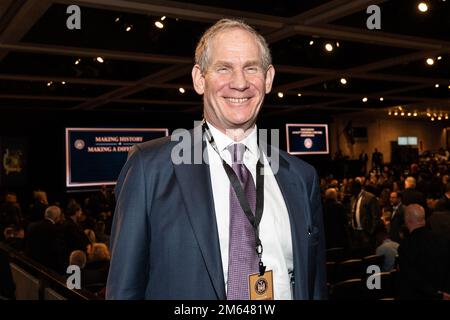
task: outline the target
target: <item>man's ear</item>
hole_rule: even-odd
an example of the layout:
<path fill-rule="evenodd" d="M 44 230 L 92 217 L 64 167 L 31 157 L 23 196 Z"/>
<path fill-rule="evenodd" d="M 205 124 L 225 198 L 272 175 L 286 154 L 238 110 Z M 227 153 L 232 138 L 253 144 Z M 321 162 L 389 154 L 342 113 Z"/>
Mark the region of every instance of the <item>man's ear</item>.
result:
<path fill-rule="evenodd" d="M 275 70 L 273 66 L 274 65 L 270 65 L 266 73 L 265 84 L 265 89 L 266 89 L 265 93 L 267 94 L 271 91 L 274 78 L 275 74 Z"/>
<path fill-rule="evenodd" d="M 197 64 L 193 66 L 192 72 L 192 76 L 194 88 L 196 92 L 200 95 L 203 95 L 205 88 L 205 79 L 199 65 Z"/>

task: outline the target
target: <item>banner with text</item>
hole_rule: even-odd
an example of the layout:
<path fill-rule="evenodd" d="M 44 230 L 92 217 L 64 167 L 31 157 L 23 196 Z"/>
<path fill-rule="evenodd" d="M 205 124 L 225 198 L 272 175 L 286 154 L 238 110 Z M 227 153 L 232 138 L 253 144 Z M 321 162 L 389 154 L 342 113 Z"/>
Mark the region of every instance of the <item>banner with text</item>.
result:
<path fill-rule="evenodd" d="M 66 187 L 73 187 L 91 186 L 106 185 L 114 185 L 127 158 L 128 151 L 136 144 L 154 139 L 163 137 L 168 135 L 168 129 L 164 128 L 141 129 L 125 128 L 66 128 Z"/>

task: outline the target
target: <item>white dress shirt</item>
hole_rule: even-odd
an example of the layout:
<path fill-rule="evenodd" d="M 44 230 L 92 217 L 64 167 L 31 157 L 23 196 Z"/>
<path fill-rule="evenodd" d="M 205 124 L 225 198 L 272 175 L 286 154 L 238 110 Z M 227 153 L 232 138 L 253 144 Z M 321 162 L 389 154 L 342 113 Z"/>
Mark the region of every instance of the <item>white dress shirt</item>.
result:
<path fill-rule="evenodd" d="M 264 167 L 266 172 L 264 176 L 264 209 L 262 219 L 259 227 L 260 231 L 259 235 L 263 246 L 262 260 L 267 269 L 273 271 L 274 293 L 274 299 L 280 300 L 287 300 L 292 299 L 292 295 L 290 279 L 290 274 L 293 270 L 293 264 L 292 241 L 288 211 L 283 197 L 266 157 L 264 155 Z M 229 242 L 229 200 L 230 184 L 229 179 L 222 165 L 222 161 L 214 149 L 207 142 L 207 150 L 210 167 L 210 173 L 216 217 L 218 229 L 225 285 L 227 289 L 227 282 Z M 242 141 L 236 142 L 208 123 L 212 135 L 222 158 L 231 166 L 232 162 L 231 155 L 227 147 L 234 143 L 243 143 L 246 147 L 243 162 L 251 173 L 255 183 L 256 165 L 258 160 L 257 127 Z"/>

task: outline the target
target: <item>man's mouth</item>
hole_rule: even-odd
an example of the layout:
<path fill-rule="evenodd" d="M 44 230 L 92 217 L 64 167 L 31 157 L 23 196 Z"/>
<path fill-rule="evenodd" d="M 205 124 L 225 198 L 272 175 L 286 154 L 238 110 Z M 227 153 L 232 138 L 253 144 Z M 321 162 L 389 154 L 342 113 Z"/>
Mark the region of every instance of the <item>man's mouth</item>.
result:
<path fill-rule="evenodd" d="M 242 104 L 248 101 L 249 99 L 248 97 L 244 98 L 237 98 L 229 97 L 225 97 L 226 100 L 234 104 Z"/>

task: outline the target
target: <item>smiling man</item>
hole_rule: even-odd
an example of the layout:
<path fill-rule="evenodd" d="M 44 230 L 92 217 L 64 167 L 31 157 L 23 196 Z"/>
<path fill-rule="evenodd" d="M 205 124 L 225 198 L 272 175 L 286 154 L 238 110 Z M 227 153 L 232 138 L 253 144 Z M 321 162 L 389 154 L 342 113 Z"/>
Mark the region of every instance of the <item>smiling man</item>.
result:
<path fill-rule="evenodd" d="M 206 31 L 197 46 L 192 74 L 195 91 L 203 96 L 204 118 L 201 129 L 206 139 L 192 143 L 191 149 L 206 147 L 207 163 L 196 164 L 186 163 L 175 165 L 170 156 L 175 144 L 169 137 L 137 145 L 132 150 L 119 178 L 116 190 L 117 203 L 111 239 L 112 258 L 107 288 L 107 299 L 221 299 L 236 300 L 259 299 L 322 299 L 326 297 L 325 261 L 321 203 L 317 175 L 312 166 L 271 146 L 271 151 L 279 152 L 279 167 L 274 171 L 257 138 L 256 120 L 266 95 L 271 89 L 275 73 L 267 43 L 253 28 L 241 21 L 222 19 Z"/>

